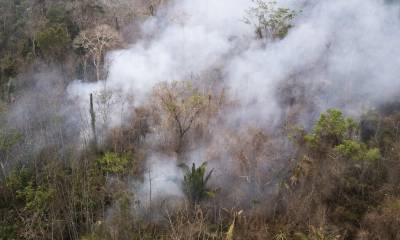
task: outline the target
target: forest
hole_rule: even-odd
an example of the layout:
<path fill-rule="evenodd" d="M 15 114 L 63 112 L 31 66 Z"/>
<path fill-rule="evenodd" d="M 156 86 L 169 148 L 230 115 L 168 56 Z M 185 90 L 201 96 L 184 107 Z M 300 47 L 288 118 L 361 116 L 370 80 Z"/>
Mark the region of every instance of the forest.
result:
<path fill-rule="evenodd" d="M 159 239 L 188 240 L 400 240 L 400 2 L 395 0 L 115 0 L 0 0 L 0 240 L 130 240 Z"/>

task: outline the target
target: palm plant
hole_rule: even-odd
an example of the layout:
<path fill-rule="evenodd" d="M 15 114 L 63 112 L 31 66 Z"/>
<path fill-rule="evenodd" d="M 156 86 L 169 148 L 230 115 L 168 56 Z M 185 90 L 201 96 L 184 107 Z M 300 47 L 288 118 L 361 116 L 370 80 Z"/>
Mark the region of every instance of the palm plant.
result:
<path fill-rule="evenodd" d="M 214 192 L 207 187 L 207 183 L 212 175 L 213 170 L 206 174 L 207 167 L 207 163 L 205 162 L 198 167 L 197 168 L 194 162 L 191 168 L 185 164 L 180 165 L 184 170 L 184 178 L 182 184 L 183 191 L 191 204 L 196 204 L 205 199 L 214 195 Z"/>

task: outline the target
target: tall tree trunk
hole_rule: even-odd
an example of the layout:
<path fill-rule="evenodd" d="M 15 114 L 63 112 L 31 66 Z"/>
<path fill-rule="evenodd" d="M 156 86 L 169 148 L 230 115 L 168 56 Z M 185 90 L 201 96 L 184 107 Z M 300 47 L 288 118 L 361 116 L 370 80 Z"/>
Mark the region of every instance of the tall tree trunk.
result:
<path fill-rule="evenodd" d="M 96 117 L 93 104 L 93 95 L 91 92 L 90 97 L 90 109 L 91 127 L 93 136 L 92 143 L 94 150 L 97 151 L 97 142 L 96 125 Z"/>

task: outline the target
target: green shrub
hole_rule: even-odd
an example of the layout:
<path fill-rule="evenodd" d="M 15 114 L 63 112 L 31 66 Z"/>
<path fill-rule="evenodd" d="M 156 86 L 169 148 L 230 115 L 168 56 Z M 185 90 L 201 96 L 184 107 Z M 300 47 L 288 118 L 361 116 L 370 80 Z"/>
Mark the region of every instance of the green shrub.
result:
<path fill-rule="evenodd" d="M 350 118 L 345 118 L 340 110 L 336 109 L 329 109 L 326 113 L 322 113 L 319 120 L 315 126 L 311 134 L 309 134 L 304 137 L 305 141 L 309 143 L 312 148 L 317 148 L 323 146 L 335 146 L 341 143 L 346 139 L 351 139 L 352 135 L 357 131 L 358 127 L 356 123 Z"/>
<path fill-rule="evenodd" d="M 60 25 L 49 27 L 43 30 L 37 34 L 37 42 L 40 49 L 42 53 L 44 58 L 48 59 L 52 59 L 62 61 L 67 53 L 67 51 L 71 45 L 71 39 L 68 32 L 64 26 Z"/>
<path fill-rule="evenodd" d="M 22 136 L 17 132 L 13 131 L 15 132 L 2 133 L 0 130 L 0 151 L 5 151 L 9 150 L 9 149 L 20 141 Z"/>
<path fill-rule="evenodd" d="M 102 171 L 107 174 L 120 174 L 124 173 L 126 169 L 129 162 L 128 157 L 126 156 L 121 156 L 116 153 L 110 152 L 106 153 L 105 153 L 103 157 L 98 160 L 98 163 Z"/>
<path fill-rule="evenodd" d="M 46 17 L 49 21 L 50 23 L 55 24 L 53 23 L 61 24 L 65 23 L 67 20 L 67 13 L 64 7 L 59 5 L 56 5 L 52 6 L 47 10 Z"/>
<path fill-rule="evenodd" d="M 183 191 L 186 196 L 191 203 L 198 203 L 203 200 L 214 195 L 214 192 L 210 190 L 207 186 L 207 184 L 212 174 L 213 170 L 206 174 L 207 163 L 205 162 L 198 167 L 193 163 L 192 168 L 189 168 L 186 164 L 181 165 L 185 172 L 183 181 L 182 183 L 183 187 Z"/>
<path fill-rule="evenodd" d="M 15 77 L 18 71 L 18 68 L 17 63 L 15 57 L 9 54 L 7 54 L 0 59 L 0 70 L 2 75 L 6 77 Z"/>
<path fill-rule="evenodd" d="M 345 157 L 357 162 L 366 162 L 371 163 L 377 160 L 381 157 L 379 149 L 375 148 L 369 149 L 368 148 L 365 144 L 361 143 L 351 140 L 344 140 L 343 143 L 335 147 L 335 149 L 338 153 L 344 157 Z"/>
<path fill-rule="evenodd" d="M 10 172 L 6 179 L 5 184 L 6 187 L 13 191 L 17 191 L 22 189 L 29 184 L 29 182 L 32 176 L 31 172 L 24 168 L 20 168 L 22 169 L 15 169 Z"/>
<path fill-rule="evenodd" d="M 34 187 L 31 182 L 30 184 L 23 189 L 17 191 L 17 197 L 25 202 L 25 206 L 24 211 L 42 212 L 46 210 L 51 200 L 54 196 L 55 192 L 55 190 L 51 188 L 46 188 L 42 186 Z"/>

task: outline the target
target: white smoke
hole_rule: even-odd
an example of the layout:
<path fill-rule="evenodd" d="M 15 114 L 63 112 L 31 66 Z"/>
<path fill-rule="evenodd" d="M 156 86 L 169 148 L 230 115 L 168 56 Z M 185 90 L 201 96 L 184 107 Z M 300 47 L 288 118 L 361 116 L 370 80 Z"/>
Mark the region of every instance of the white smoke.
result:
<path fill-rule="evenodd" d="M 357 105 L 370 102 L 385 101 L 397 94 L 400 86 L 399 75 L 399 26 L 398 7 L 394 5 L 387 5 L 381 0 L 323 1 L 279 1 L 278 5 L 303 11 L 297 14 L 294 27 L 283 40 L 269 43 L 265 46 L 257 44 L 252 27 L 242 22 L 246 9 L 253 5 L 249 0 L 228 1 L 194 0 L 192 1 L 175 1 L 169 7 L 166 14 L 149 20 L 142 25 L 146 36 L 128 48 L 113 52 L 109 54 L 110 63 L 107 87 L 112 90 L 119 89 L 123 94 L 134 95 L 138 105 L 142 103 L 155 84 L 166 81 L 187 79 L 191 74 L 200 75 L 207 70 L 218 67 L 226 73 L 224 81 L 235 97 L 246 106 L 246 111 L 239 115 L 249 115 L 253 118 L 274 121 L 274 116 L 279 116 L 279 108 L 276 102 L 275 92 L 278 84 L 297 74 L 313 69 L 313 73 L 299 80 L 309 87 L 324 84 L 321 92 L 310 92 L 322 110 L 326 108 L 344 104 Z M 80 94 L 81 89 L 96 91 L 98 84 L 74 83 L 71 92 L 79 92 L 78 96 L 87 98 L 86 94 Z"/>
<path fill-rule="evenodd" d="M 400 42 L 396 40 L 400 33 L 398 12 L 398 7 L 385 5 L 383 1 L 372 0 L 366 1 L 342 1 L 304 1 L 302 12 L 298 15 L 295 25 L 286 38 L 279 42 L 271 43 L 265 48 L 250 48 L 233 58 L 230 65 L 227 69 L 229 84 L 235 92 L 238 98 L 248 103 L 253 111 L 252 117 L 259 118 L 261 110 L 261 117 L 276 115 L 277 111 L 276 106 L 275 91 L 278 84 L 297 74 L 308 72 L 305 77 L 299 79 L 309 90 L 310 97 L 320 108 L 316 110 L 322 111 L 330 107 L 341 107 L 350 112 L 355 109 L 362 110 L 362 105 L 367 106 L 372 103 L 379 103 L 393 99 L 400 89 L 399 72 L 399 60 Z M 311 91 L 317 85 L 323 86 L 320 93 Z"/>
<path fill-rule="evenodd" d="M 278 1 L 278 6 L 287 7 L 297 11 L 294 26 L 284 39 L 261 44 L 255 37 L 253 27 L 242 22 L 247 10 L 254 2 L 247 0 L 175 0 L 158 15 L 142 24 L 143 37 L 127 48 L 110 53 L 108 57 L 110 64 L 108 77 L 103 84 L 111 91 L 117 91 L 120 96 L 134 96 L 136 106 L 143 104 L 154 86 L 162 81 L 183 80 L 188 79 L 192 75 L 200 75 L 212 69 L 218 69 L 223 72 L 221 81 L 235 100 L 240 101 L 240 107 L 229 114 L 230 120 L 247 124 L 254 123 L 265 128 L 275 127 L 282 120 L 282 110 L 277 92 L 287 80 L 294 79 L 295 84 L 304 86 L 305 90 L 304 95 L 314 104 L 316 114 L 330 107 L 339 107 L 356 116 L 369 107 L 394 99 L 400 91 L 400 30 L 399 7 L 395 4 L 390 5 L 381 0 L 338 0 L 332 1 L 310 0 L 292 0 Z M 74 82 L 69 89 L 70 95 L 87 105 L 88 93 L 99 89 L 99 83 L 93 84 Z M 171 169 L 171 176 L 175 176 L 177 171 L 174 167 L 155 164 L 165 169 Z M 124 118 L 113 118 L 113 125 L 119 125 Z M 310 120 L 314 116 L 303 116 Z"/>

